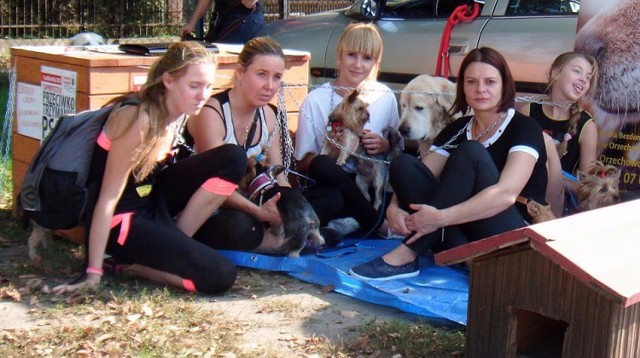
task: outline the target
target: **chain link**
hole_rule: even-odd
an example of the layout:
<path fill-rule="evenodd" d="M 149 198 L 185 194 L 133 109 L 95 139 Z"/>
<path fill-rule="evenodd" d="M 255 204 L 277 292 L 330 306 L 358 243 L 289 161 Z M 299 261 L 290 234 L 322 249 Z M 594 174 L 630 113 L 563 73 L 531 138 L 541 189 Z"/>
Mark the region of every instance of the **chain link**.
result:
<path fill-rule="evenodd" d="M 305 113 L 304 115 L 306 120 L 310 121 L 316 131 L 322 135 L 326 141 L 328 141 L 342 151 L 346 151 L 350 155 L 363 160 L 367 160 L 380 163 L 387 165 L 391 162 L 374 158 L 373 158 L 356 153 L 346 148 L 329 137 L 325 128 L 319 128 L 316 122 L 311 119 L 309 115 Z M 544 100 L 545 96 L 518 96 L 515 98 L 516 102 L 534 103 L 560 107 L 570 107 L 572 104 L 562 104 Z M 389 90 L 379 90 L 377 91 L 390 92 L 396 94 L 400 94 L 404 93 L 424 95 L 443 96 L 455 97 L 455 93 L 451 92 L 425 91 L 419 91 L 413 90 L 411 91 L 387 89 Z M 287 88 L 294 88 L 307 87 L 310 91 L 325 85 L 311 85 L 307 86 L 301 85 L 283 85 Z M 348 92 L 356 89 L 352 87 L 332 86 L 333 91 L 340 90 Z M 287 91 L 296 108 L 300 108 L 300 104 L 292 93 L 292 91 Z"/>
<path fill-rule="evenodd" d="M 283 156 L 283 165 L 285 168 L 285 173 L 296 173 L 292 168 L 293 163 L 292 160 L 294 153 L 293 142 L 289 132 L 286 104 L 287 97 L 291 99 L 296 109 L 300 107 L 300 103 L 293 93 L 292 89 L 305 87 L 310 91 L 314 89 L 319 88 L 324 85 L 290 85 L 283 82 L 278 93 L 277 115 L 276 126 L 274 130 L 270 135 L 267 145 L 268 148 L 273 143 L 276 133 L 280 133 L 282 138 L 281 148 Z M 14 66 L 9 72 L 9 93 L 6 110 L 4 124 L 2 130 L 0 140 L 1 159 L 4 168 L 10 156 L 13 116 L 13 112 L 15 103 L 16 70 Z M 357 158 L 385 164 L 388 165 L 389 161 L 373 158 L 351 151 L 335 141 L 328 136 L 325 128 L 318 128 L 317 123 L 310 118 L 308 114 L 305 114 L 305 120 L 311 121 L 314 129 L 333 145 L 342 150 Z M 568 107 L 572 104 L 561 104 L 544 100 L 545 96 L 525 96 L 523 97 L 516 97 L 516 102 L 525 102 L 542 104 L 561 107 Z M 432 91 L 409 91 L 388 89 L 381 91 L 397 94 L 405 93 L 425 95 L 444 96 L 455 96 L 456 93 Z M 333 90 L 351 91 L 355 88 L 349 87 L 333 86 Z M 9 177 L 3 175 L 2 178 Z M 5 187 L 7 183 L 2 183 Z M 176 139 L 181 142 L 180 138 Z"/>
<path fill-rule="evenodd" d="M 287 174 L 292 171 L 292 160 L 294 153 L 293 142 L 289 132 L 287 106 L 286 108 L 285 91 L 286 83 L 282 82 L 278 92 L 278 98 L 276 126 L 268 141 L 268 147 L 271 145 L 275 137 L 276 133 L 280 133 L 281 141 L 281 153 L 283 157 L 283 165 L 285 169 L 285 178 L 287 178 Z"/>
<path fill-rule="evenodd" d="M 9 188 L 9 182 L 11 182 L 11 173 L 5 172 L 3 171 L 8 170 L 11 153 L 12 128 L 14 111 L 17 80 L 16 79 L 16 69 L 15 66 L 8 71 L 9 88 L 3 127 L 0 132 L 0 169 L 3 173 L 0 173 L 0 184 L 4 188 Z"/>
<path fill-rule="evenodd" d="M 547 97 L 543 95 L 541 96 L 530 96 L 516 97 L 516 102 L 523 102 L 534 103 L 544 105 L 559 107 L 564 108 L 571 107 L 572 103 L 560 103 L 549 101 L 543 99 Z"/>

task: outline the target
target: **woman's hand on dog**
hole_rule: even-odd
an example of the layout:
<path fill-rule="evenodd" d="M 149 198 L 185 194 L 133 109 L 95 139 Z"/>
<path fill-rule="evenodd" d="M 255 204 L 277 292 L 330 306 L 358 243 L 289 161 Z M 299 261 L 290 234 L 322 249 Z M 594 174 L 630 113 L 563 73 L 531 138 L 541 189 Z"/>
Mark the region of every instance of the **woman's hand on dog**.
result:
<path fill-rule="evenodd" d="M 381 153 L 385 153 L 389 151 L 390 144 L 386 139 L 377 134 L 373 133 L 370 130 L 366 129 L 363 132 L 361 139 L 361 143 L 367 154 L 371 155 L 375 155 Z"/>
<path fill-rule="evenodd" d="M 416 212 L 406 217 L 405 222 L 408 229 L 416 233 L 406 241 L 405 244 L 411 244 L 424 235 L 434 232 L 442 226 L 442 213 L 436 208 L 428 205 L 420 204 L 410 204 L 410 208 Z"/>
<path fill-rule="evenodd" d="M 258 219 L 264 222 L 267 222 L 273 225 L 278 225 L 282 224 L 282 219 L 279 211 L 277 205 L 277 203 L 281 196 L 281 193 L 278 193 L 262 204 L 260 207 L 259 215 Z"/>

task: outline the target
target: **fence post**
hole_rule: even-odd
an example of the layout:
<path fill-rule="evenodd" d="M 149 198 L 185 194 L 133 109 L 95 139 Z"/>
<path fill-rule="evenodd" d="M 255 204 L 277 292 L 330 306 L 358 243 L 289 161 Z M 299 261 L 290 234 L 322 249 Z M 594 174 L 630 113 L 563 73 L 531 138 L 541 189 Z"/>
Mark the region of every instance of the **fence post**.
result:
<path fill-rule="evenodd" d="M 290 11 L 289 10 L 289 0 L 279 0 L 279 16 L 281 20 L 284 19 L 288 18 L 289 16 Z"/>

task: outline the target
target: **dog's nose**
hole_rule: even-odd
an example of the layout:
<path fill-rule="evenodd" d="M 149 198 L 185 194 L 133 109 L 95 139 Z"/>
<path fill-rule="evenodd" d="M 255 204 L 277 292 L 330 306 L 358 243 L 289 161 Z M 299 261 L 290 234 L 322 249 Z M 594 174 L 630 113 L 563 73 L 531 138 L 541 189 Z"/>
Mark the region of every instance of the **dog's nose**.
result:
<path fill-rule="evenodd" d="M 410 128 L 405 126 L 400 126 L 399 129 L 400 134 L 403 136 L 407 136 L 410 132 Z"/>

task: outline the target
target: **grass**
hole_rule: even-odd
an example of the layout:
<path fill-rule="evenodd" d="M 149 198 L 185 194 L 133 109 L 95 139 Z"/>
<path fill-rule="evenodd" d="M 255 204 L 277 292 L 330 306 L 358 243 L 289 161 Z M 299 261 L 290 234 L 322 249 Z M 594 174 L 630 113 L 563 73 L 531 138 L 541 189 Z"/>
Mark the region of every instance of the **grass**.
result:
<path fill-rule="evenodd" d="M 55 239 L 42 254 L 44 263 L 37 269 L 32 266 L 26 254 L 26 230 L 12 216 L 8 207 L 0 211 L 0 301 L 16 302 L 28 308 L 28 320 L 33 322 L 22 328 L 0 329 L 0 357 L 48 356 L 120 356 L 125 357 L 194 356 L 217 357 L 461 357 L 465 338 L 461 330 L 434 326 L 424 322 L 370 320 L 348 328 L 351 334 L 338 340 L 332 340 L 310 333 L 304 337 L 286 336 L 280 339 L 287 349 L 258 344 L 248 347 L 239 343 L 248 331 L 279 330 L 293 322 L 310 325 L 316 319 L 305 314 L 299 301 L 286 299 L 286 293 L 299 292 L 300 281 L 283 274 L 241 269 L 236 285 L 226 296 L 210 297 L 191 294 L 128 278 L 111 276 L 104 280 L 101 291 L 76 293 L 65 296 L 50 295 L 50 286 L 71 279 L 82 265 L 83 248 L 64 239 Z M 255 306 L 240 317 L 227 315 L 224 303 L 237 304 L 249 300 Z M 317 304 L 311 309 L 316 313 L 331 309 L 327 304 Z"/>
<path fill-rule="evenodd" d="M 463 357 L 464 337 L 461 330 L 448 330 L 444 328 L 436 328 L 424 323 L 414 324 L 395 320 L 390 322 L 370 321 L 357 328 L 359 338 L 348 344 L 349 350 L 367 354 L 372 354 L 376 352 L 393 352 L 403 357 Z"/>

